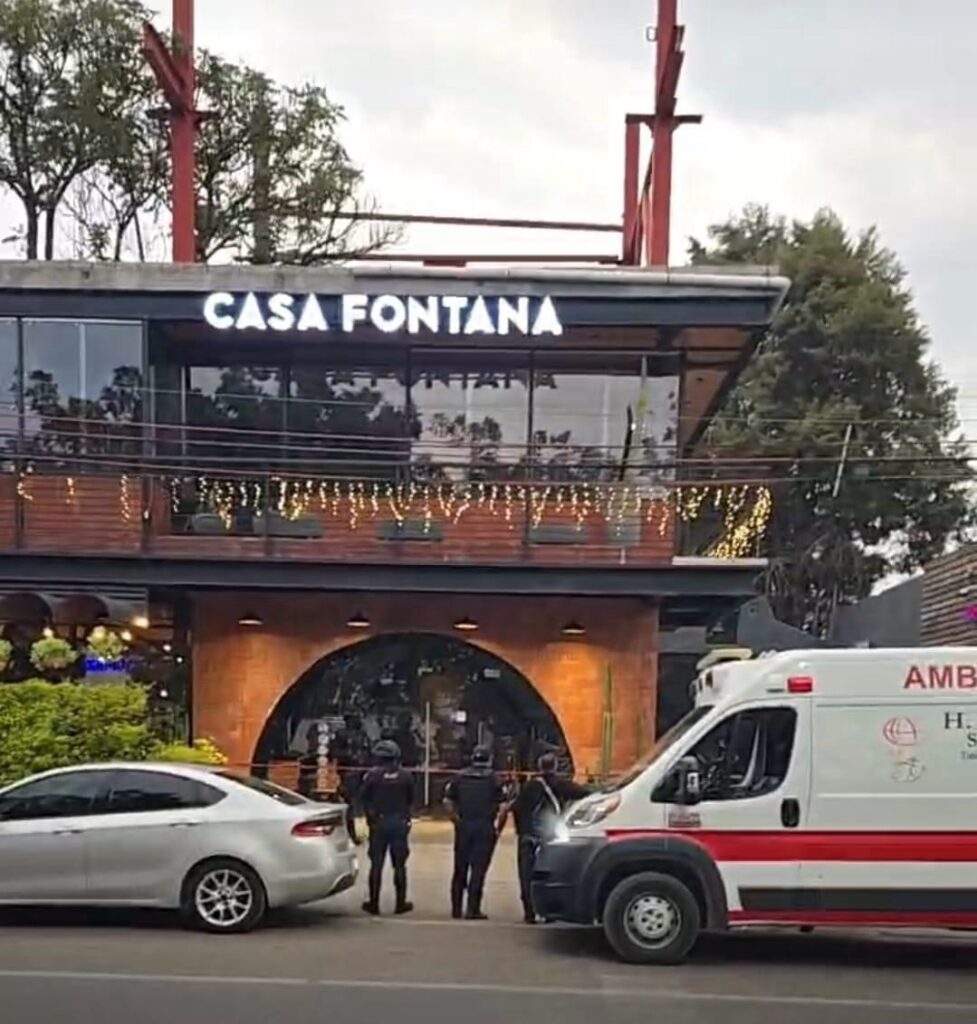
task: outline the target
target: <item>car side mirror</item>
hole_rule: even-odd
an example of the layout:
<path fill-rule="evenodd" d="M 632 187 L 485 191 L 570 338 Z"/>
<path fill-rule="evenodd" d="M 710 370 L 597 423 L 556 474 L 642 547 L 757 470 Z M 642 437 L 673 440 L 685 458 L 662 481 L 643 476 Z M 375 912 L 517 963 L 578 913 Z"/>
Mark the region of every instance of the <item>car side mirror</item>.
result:
<path fill-rule="evenodd" d="M 697 758 L 692 755 L 681 759 L 675 769 L 677 777 L 677 790 L 675 802 L 685 806 L 697 805 L 702 800 L 701 777 L 700 765 Z"/>

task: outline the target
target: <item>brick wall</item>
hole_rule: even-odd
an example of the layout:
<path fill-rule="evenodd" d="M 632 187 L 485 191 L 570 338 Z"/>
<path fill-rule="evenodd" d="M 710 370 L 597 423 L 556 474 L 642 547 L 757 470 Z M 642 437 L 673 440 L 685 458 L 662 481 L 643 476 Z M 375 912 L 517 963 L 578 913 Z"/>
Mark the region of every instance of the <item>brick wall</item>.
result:
<path fill-rule="evenodd" d="M 534 685 L 555 713 L 565 733 L 579 774 L 599 766 L 604 689 L 609 668 L 613 679 L 615 726 L 613 760 L 615 769 L 625 769 L 651 740 L 654 720 L 657 650 L 657 609 L 639 600 L 538 597 L 466 597 L 462 595 L 390 595 L 213 593 L 195 596 L 193 641 L 194 717 L 196 735 L 212 737 L 235 763 L 248 764 L 266 720 L 282 695 L 316 661 L 338 649 L 379 633 L 412 631 L 441 632 L 459 637 L 449 624 L 465 613 L 478 620 L 481 628 L 463 639 L 506 660 Z M 362 610 L 374 624 L 370 631 L 348 629 L 345 621 L 353 610 Z M 565 638 L 559 630 L 571 618 L 586 626 L 586 636 Z M 255 611 L 264 621 L 261 627 L 240 627 L 237 621 L 244 611 Z"/>

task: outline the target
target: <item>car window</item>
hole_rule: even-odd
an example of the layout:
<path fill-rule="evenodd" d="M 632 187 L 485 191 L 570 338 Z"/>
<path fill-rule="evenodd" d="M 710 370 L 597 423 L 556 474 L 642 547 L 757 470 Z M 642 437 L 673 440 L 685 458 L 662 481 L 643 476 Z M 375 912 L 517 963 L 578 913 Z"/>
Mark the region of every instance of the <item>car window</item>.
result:
<path fill-rule="evenodd" d="M 270 782 L 250 776 L 236 774 L 232 772 L 221 771 L 216 773 L 222 778 L 269 797 L 280 803 L 291 806 L 298 806 L 311 802 L 299 794 Z"/>
<path fill-rule="evenodd" d="M 100 771 L 82 771 L 59 774 L 24 784 L 0 796 L 0 820 L 28 820 L 71 817 L 96 813 L 97 809 L 96 802 L 105 789 L 108 773 Z"/>
<path fill-rule="evenodd" d="M 218 802 L 226 794 L 197 780 L 165 773 L 140 770 L 119 770 L 112 773 L 104 806 L 104 813 L 130 813 L 189 809 L 210 806 Z"/>
<path fill-rule="evenodd" d="M 704 800 L 728 800 L 749 798 L 764 795 L 778 789 L 786 777 L 793 749 L 796 726 L 796 712 L 790 707 L 745 710 L 722 721 L 699 742 L 691 752 L 698 759 L 703 778 L 702 796 Z"/>

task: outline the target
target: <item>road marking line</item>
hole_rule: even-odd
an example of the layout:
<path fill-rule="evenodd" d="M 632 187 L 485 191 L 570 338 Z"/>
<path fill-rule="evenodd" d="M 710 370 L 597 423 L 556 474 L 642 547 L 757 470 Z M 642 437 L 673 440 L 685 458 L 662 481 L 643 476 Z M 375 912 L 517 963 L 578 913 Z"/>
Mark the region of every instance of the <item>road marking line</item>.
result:
<path fill-rule="evenodd" d="M 868 998 L 756 995 L 665 989 L 654 990 L 620 986 L 624 978 L 610 975 L 599 976 L 602 983 L 600 987 L 550 986 L 527 986 L 486 983 L 439 982 L 356 979 L 316 979 L 288 977 L 180 975 L 133 973 L 60 971 L 0 970 L 0 979 L 86 981 L 122 983 L 178 983 L 208 985 L 249 986 L 259 985 L 340 989 L 491 993 L 506 995 L 527 995 L 627 999 L 658 1002 L 689 1002 L 854 1008 L 879 1008 L 896 1010 L 975 1014 L 977 1003 L 878 1000 Z"/>

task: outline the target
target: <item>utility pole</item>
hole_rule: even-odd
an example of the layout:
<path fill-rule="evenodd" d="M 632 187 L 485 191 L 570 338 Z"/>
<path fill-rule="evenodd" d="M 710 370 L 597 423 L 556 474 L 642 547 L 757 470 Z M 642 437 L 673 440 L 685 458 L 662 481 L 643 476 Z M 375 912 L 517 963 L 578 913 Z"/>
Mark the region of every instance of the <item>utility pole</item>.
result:
<path fill-rule="evenodd" d="M 148 22 L 143 25 L 143 50 L 167 103 L 166 113 L 169 123 L 171 159 L 172 235 L 172 258 L 174 263 L 193 263 L 196 259 L 196 237 L 195 154 L 197 130 L 202 115 L 195 109 L 194 0 L 172 0 L 173 46 L 169 49 L 157 30 Z"/>

